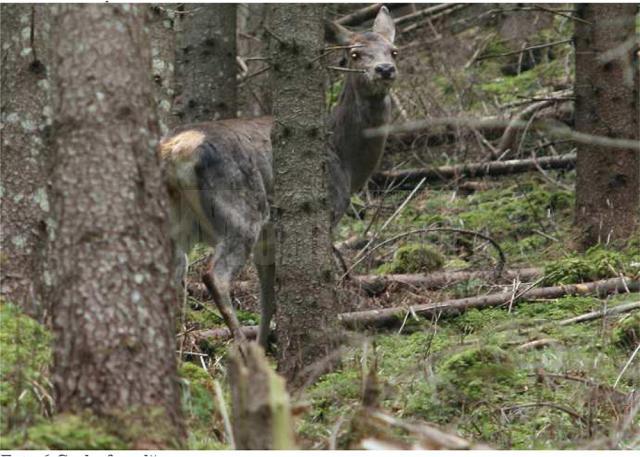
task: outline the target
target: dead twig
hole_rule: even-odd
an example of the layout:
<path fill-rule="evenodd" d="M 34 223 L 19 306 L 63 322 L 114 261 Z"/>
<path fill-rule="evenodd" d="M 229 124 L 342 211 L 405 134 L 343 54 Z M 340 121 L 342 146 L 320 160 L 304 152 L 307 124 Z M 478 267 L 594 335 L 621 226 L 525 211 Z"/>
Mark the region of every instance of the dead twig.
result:
<path fill-rule="evenodd" d="M 326 66 L 327 69 L 337 71 L 351 73 L 366 73 L 366 70 L 348 68 L 342 67 L 330 66 Z"/>
<path fill-rule="evenodd" d="M 543 49 L 549 47 L 557 46 L 557 45 L 570 43 L 574 40 L 571 39 L 566 39 L 553 42 L 545 43 L 522 48 L 520 50 L 503 53 L 482 55 L 476 58 L 476 61 L 479 61 L 487 59 L 494 58 L 504 57 L 521 54 L 530 51 L 539 49 Z"/>
<path fill-rule="evenodd" d="M 566 413 L 586 425 L 589 424 L 587 420 L 575 410 L 567 406 L 559 404 L 548 402 L 539 402 L 535 403 L 530 403 L 499 408 L 503 411 L 509 411 L 527 408 L 549 407 L 556 409 Z"/>

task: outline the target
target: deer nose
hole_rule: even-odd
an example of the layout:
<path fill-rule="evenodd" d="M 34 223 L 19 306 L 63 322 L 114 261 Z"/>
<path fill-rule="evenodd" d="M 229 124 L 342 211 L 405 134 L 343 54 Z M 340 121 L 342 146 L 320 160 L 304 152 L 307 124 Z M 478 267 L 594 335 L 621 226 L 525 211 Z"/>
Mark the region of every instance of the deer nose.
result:
<path fill-rule="evenodd" d="M 381 76 L 381 78 L 386 79 L 394 79 L 395 77 L 396 69 L 394 65 L 389 63 L 383 63 L 385 64 L 380 64 L 376 65 L 375 70 L 375 72 Z"/>

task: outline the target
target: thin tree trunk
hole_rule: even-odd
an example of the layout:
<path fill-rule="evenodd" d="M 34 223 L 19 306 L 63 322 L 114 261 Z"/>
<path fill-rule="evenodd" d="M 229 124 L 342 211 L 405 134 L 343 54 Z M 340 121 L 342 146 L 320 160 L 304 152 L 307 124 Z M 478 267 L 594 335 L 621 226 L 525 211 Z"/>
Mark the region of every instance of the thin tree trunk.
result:
<path fill-rule="evenodd" d="M 275 127 L 272 137 L 275 177 L 275 200 L 273 214 L 276 223 L 277 251 L 277 310 L 278 368 L 291 381 L 307 366 L 331 353 L 336 325 L 334 303 L 334 276 L 331 253 L 330 212 L 327 185 L 327 161 L 325 141 L 323 76 L 317 57 L 324 45 L 323 6 L 319 4 L 274 4 L 271 12 L 272 52 Z"/>
<path fill-rule="evenodd" d="M 55 339 L 53 377 L 57 405 L 60 411 L 80 412 L 87 409 L 98 415 L 124 420 L 123 429 L 139 427 L 133 446 L 149 448 L 174 445 L 184 436 L 176 368 L 173 313 L 177 303 L 171 272 L 172 258 L 168 226 L 165 189 L 154 147 L 159 133 L 154 110 L 149 41 L 145 31 L 144 7 L 135 5 L 91 5 L 57 5 L 52 32 L 52 73 L 55 123 L 52 210 L 55 228 L 50 235 L 48 274 L 52 282 L 52 292 L 48 299 L 52 308 Z"/>
<path fill-rule="evenodd" d="M 177 4 L 157 4 L 150 7 L 150 16 L 149 25 L 152 59 L 152 75 L 154 83 L 154 97 L 156 102 L 158 118 L 161 134 L 165 134 L 179 122 L 173 111 L 173 99 L 175 92 L 176 35 L 175 29 L 176 11 Z"/>
<path fill-rule="evenodd" d="M 0 127 L 0 195 L 1 203 L 0 218 L 2 222 L 0 233 L 0 294 L 20 307 L 34 318 L 42 319 L 44 311 L 38 281 L 42 275 L 40 249 L 46 238 L 45 225 L 49 211 L 49 199 L 47 185 L 47 135 L 50 125 L 49 85 L 47 75 L 50 9 L 49 5 L 1 4 L 0 21 L 2 52 L 0 84 L 1 113 L 2 123 Z"/>
<path fill-rule="evenodd" d="M 237 85 L 236 76 L 237 72 L 236 55 L 236 19 L 237 5 L 232 3 L 210 4 L 184 4 L 180 22 L 179 48 L 177 58 L 178 96 L 176 100 L 176 112 L 183 123 L 204 122 L 216 119 L 237 117 Z"/>
<path fill-rule="evenodd" d="M 636 33 L 635 26 L 638 7 L 635 3 L 613 4 L 579 4 L 576 11 L 580 21 L 575 22 L 576 72 L 575 93 L 576 131 L 614 138 L 640 139 L 640 99 Z M 579 144 L 578 148 L 575 217 L 575 226 L 579 233 L 579 242 L 584 249 L 599 243 L 628 239 L 640 223 L 640 152 L 627 149 L 607 149 L 591 144 Z"/>

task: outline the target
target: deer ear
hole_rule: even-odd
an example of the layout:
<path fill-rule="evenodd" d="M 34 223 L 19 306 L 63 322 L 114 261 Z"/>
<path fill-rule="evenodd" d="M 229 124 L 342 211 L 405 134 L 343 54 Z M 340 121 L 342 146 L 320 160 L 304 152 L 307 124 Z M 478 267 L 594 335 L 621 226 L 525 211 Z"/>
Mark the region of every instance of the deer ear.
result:
<path fill-rule="evenodd" d="M 382 6 L 379 11 L 374 22 L 373 31 L 383 36 L 389 41 L 393 44 L 395 37 L 395 25 L 394 21 L 389 12 L 386 6 Z"/>
<path fill-rule="evenodd" d="M 350 31 L 338 24 L 334 22 L 330 21 L 325 21 L 325 38 L 328 42 L 337 44 L 343 46 L 349 45 L 354 34 L 354 33 Z"/>

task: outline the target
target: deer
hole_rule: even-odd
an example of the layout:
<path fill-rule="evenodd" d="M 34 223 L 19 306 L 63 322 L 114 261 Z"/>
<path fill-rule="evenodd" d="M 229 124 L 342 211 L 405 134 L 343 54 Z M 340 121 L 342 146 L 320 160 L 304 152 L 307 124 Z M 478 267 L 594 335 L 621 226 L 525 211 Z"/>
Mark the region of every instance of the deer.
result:
<path fill-rule="evenodd" d="M 251 119 L 228 119 L 180 126 L 159 142 L 159 154 L 165 166 L 170 204 L 171 235 L 175 248 L 176 282 L 182 281 L 186 273 L 186 255 L 196 243 L 204 243 L 215 248 L 202 279 L 235 340 L 245 340 L 233 307 L 230 294 L 231 280 L 252 254 L 260 285 L 261 317 L 257 340 L 262 347 L 267 348 L 271 320 L 275 312 L 275 241 L 273 224 L 270 219 L 270 200 L 273 194 L 273 180 L 271 134 L 274 118 L 267 116 Z M 332 226 L 336 225 L 348 208 L 351 194 L 359 191 L 380 164 L 387 136 L 368 138 L 362 133 L 365 129 L 383 126 L 390 122 L 391 110 L 390 90 L 398 75 L 396 64 L 398 49 L 394 46 L 395 24 L 385 6 L 379 9 L 371 31 L 353 32 L 334 22 L 325 22 L 325 36 L 344 50 L 343 64 L 348 69 L 342 91 L 328 119 L 328 174 Z"/>

